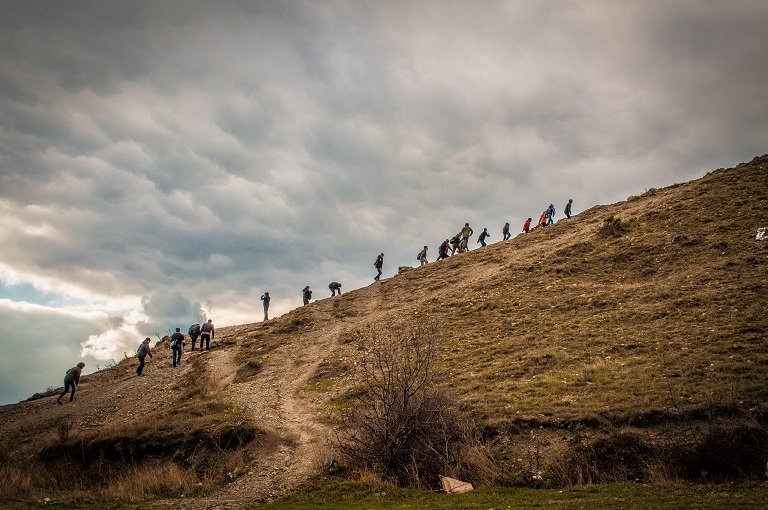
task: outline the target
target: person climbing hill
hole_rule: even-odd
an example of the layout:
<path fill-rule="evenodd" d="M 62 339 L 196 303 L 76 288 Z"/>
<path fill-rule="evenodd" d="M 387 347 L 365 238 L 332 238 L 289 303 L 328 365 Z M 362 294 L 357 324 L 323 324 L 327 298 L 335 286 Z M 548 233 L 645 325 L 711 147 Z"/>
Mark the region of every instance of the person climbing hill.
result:
<path fill-rule="evenodd" d="M 332 297 L 336 295 L 336 292 L 338 292 L 338 295 L 341 295 L 341 289 L 342 285 L 340 283 L 336 282 L 331 282 L 328 286 L 332 293 Z"/>
<path fill-rule="evenodd" d="M 502 235 L 503 233 L 503 240 L 505 241 L 511 238 L 510 229 L 510 223 L 506 222 L 503 228 Z"/>
<path fill-rule="evenodd" d="M 483 232 L 479 235 L 477 243 L 481 244 L 482 247 L 486 247 L 486 244 L 485 239 L 489 237 L 490 236 L 487 230 L 487 228 L 484 228 Z"/>
<path fill-rule="evenodd" d="M 424 246 L 422 250 L 418 253 L 417 257 L 417 261 L 419 261 L 421 267 L 428 264 L 427 256 L 428 246 Z"/>
<path fill-rule="evenodd" d="M 522 232 L 529 233 L 530 231 L 531 226 L 532 218 L 529 217 L 524 223 Z"/>
<path fill-rule="evenodd" d="M 382 274 L 383 261 L 384 255 L 385 254 L 381 253 L 376 257 L 374 264 L 374 268 L 377 269 L 378 274 L 374 277 L 375 282 L 376 281 L 380 281 L 379 280 Z"/>
<path fill-rule="evenodd" d="M 86 365 L 82 362 L 67 370 L 64 380 L 64 389 L 57 399 L 57 403 L 61 405 L 63 396 L 71 389 L 70 402 L 75 401 L 75 394 L 77 386 L 79 383 L 82 370 Z"/>

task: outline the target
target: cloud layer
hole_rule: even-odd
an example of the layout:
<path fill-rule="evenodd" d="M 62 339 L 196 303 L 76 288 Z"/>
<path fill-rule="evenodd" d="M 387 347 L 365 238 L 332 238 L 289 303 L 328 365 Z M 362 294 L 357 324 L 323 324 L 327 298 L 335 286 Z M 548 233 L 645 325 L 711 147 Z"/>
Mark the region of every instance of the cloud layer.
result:
<path fill-rule="evenodd" d="M 64 313 L 73 307 L 113 318 L 68 332 L 45 331 L 40 342 L 68 346 L 70 359 L 55 366 L 60 372 L 77 362 L 80 343 L 83 355 L 106 359 L 130 352 L 141 338 L 211 316 L 218 326 L 260 319 L 259 295 L 269 289 L 275 316 L 300 304 L 300 288 L 310 284 L 322 296 L 329 281 L 341 281 L 347 290 L 370 283 L 374 255 L 386 251 L 385 275 L 412 261 L 425 242 L 433 249 L 467 221 L 499 238 L 505 220 L 515 228 L 553 202 L 560 211 L 569 197 L 575 199 L 575 210 L 623 199 L 644 189 L 686 180 L 766 151 L 768 107 L 766 62 L 768 7 L 756 2 L 644 2 L 634 5 L 605 2 L 271 2 L 28 2 L 4 2 L 0 30 L 0 257 L 1 296 L 11 296 L 14 285 L 32 285 L 41 294 L 54 292 Z M 21 384 L 29 395 L 44 378 L 39 374 Z"/>

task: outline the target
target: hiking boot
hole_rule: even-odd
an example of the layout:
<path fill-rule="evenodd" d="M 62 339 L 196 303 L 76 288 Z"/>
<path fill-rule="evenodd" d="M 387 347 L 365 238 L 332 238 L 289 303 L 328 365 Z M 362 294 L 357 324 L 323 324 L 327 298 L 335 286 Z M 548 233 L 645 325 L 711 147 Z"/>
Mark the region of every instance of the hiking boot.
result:
<path fill-rule="evenodd" d="M 57 399 L 56 402 L 60 405 L 62 405 L 62 403 L 61 399 Z"/>

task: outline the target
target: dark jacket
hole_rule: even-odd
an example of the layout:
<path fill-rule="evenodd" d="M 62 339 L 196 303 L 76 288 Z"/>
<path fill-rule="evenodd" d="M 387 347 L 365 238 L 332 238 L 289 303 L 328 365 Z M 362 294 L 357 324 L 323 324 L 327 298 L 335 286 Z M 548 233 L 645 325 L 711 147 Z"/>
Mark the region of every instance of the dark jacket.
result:
<path fill-rule="evenodd" d="M 151 350 L 148 343 L 145 343 L 143 341 L 137 350 L 137 356 L 141 358 L 142 358 L 148 355 L 152 358 Z"/>
<path fill-rule="evenodd" d="M 65 383 L 69 382 L 70 383 L 74 382 L 75 384 L 79 384 L 80 377 L 82 370 L 80 366 L 76 366 L 71 368 L 67 371 L 64 379 Z"/>
<path fill-rule="evenodd" d="M 175 332 L 171 337 L 171 348 L 174 349 L 182 349 L 184 344 L 184 336 L 183 334 L 179 332 Z"/>

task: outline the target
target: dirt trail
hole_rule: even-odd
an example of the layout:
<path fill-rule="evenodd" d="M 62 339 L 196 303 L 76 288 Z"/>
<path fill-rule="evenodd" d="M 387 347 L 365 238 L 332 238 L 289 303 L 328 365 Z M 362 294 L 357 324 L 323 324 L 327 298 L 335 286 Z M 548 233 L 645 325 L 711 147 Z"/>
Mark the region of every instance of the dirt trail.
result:
<path fill-rule="evenodd" d="M 272 453 L 258 457 L 247 473 L 210 497 L 188 501 L 180 500 L 163 502 L 172 506 L 193 510 L 205 508 L 237 509 L 249 504 L 282 496 L 296 489 L 321 470 L 330 459 L 328 444 L 333 429 L 318 420 L 314 401 L 304 388 L 326 356 L 335 349 L 343 323 L 327 321 L 327 316 L 314 312 L 315 320 L 324 320 L 326 324 L 296 342 L 290 342 L 272 351 L 269 358 L 255 378 L 246 382 L 234 382 L 234 377 L 241 364 L 236 361 L 237 349 L 233 348 L 211 351 L 208 359 L 209 367 L 220 381 L 223 397 L 242 409 L 259 427 L 272 432 L 280 438 L 279 445 Z M 249 341 L 240 336 L 241 329 L 235 327 L 222 341 L 236 342 Z"/>

